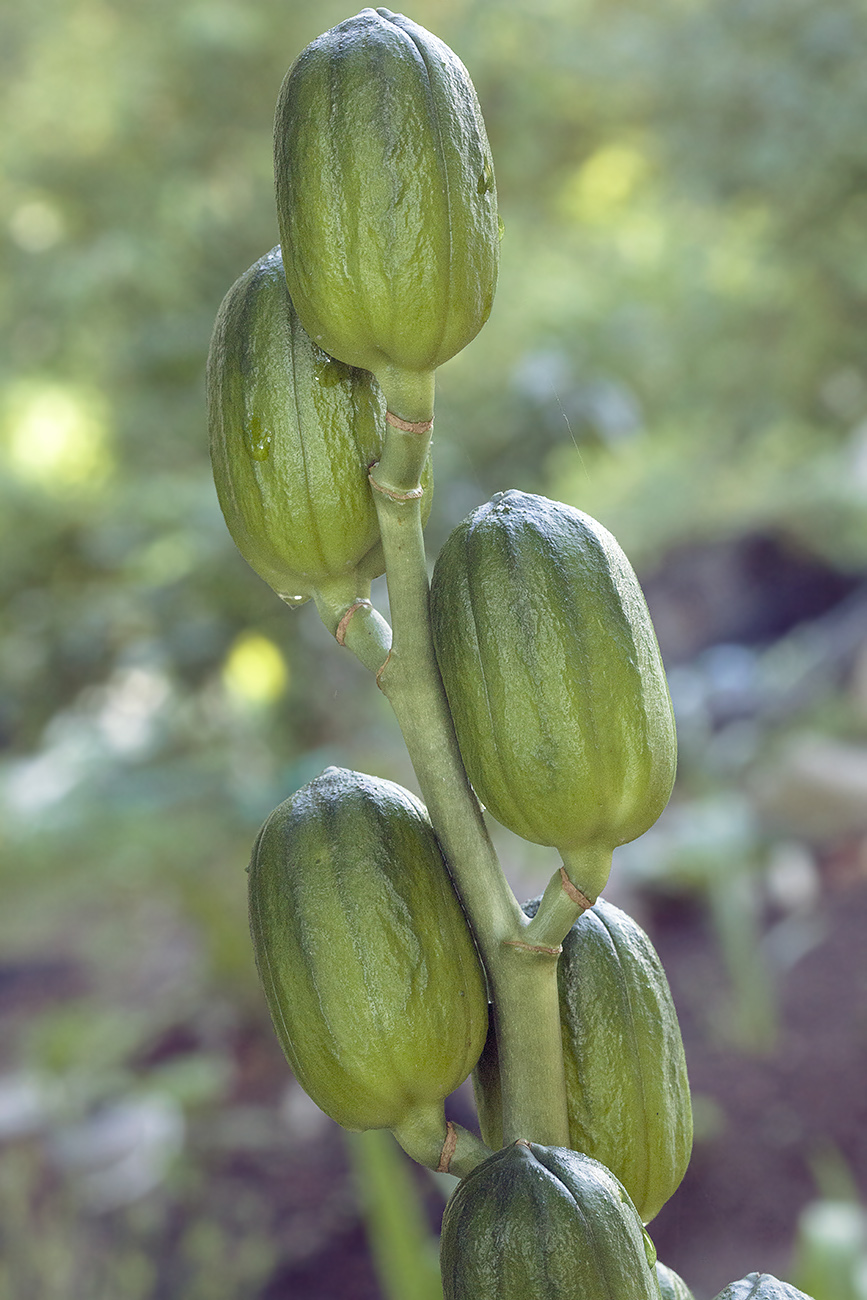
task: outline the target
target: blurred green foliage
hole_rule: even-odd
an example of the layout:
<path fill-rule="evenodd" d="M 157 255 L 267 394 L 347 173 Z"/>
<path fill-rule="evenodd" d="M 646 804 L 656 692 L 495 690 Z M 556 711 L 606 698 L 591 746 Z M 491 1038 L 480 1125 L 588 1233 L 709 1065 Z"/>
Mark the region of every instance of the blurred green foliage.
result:
<path fill-rule="evenodd" d="M 0 1170 L 0 1207 L 4 1226 L 0 1232 L 0 1297 L 4 1300 L 69 1300 L 73 1296 L 86 1296 L 91 1300 L 148 1300 L 156 1296 L 182 1296 L 195 1300 L 230 1300 L 254 1293 L 273 1265 L 275 1250 L 259 1205 L 253 1197 L 210 1193 L 200 1173 L 164 1194 L 106 1219 L 92 1219 L 83 1231 L 79 1203 L 69 1192 L 47 1181 L 35 1153 L 23 1148 L 8 1153 Z M 168 1243 L 158 1256 L 153 1250 L 156 1238 Z"/>
<path fill-rule="evenodd" d="M 384 1300 L 442 1300 L 437 1238 L 431 1233 L 419 1188 L 418 1171 L 405 1159 L 391 1134 L 379 1129 L 347 1136 L 348 1149 L 358 1187 L 359 1199 L 365 1220 L 370 1248 Z M 451 1176 L 435 1174 L 433 1178 L 444 1181 L 445 1200 L 458 1180 Z M 430 1179 L 429 1170 L 423 1177 Z"/>
<path fill-rule="evenodd" d="M 487 0 L 425 0 L 412 14 L 458 48 L 476 80 L 493 141 L 506 231 L 501 288 L 491 325 L 441 376 L 437 512 L 431 531 L 433 547 L 466 507 L 493 486 L 549 487 L 620 522 L 637 557 L 678 537 L 780 514 L 848 564 L 863 560 L 864 471 L 850 436 L 867 411 L 863 371 L 867 253 L 865 249 L 863 11 L 853 0 L 625 3 L 553 0 L 532 8 Z M 3 12 L 3 331 L 3 737 L 19 753 L 33 751 L 46 724 L 88 688 L 144 662 L 185 700 L 201 700 L 239 631 L 256 626 L 278 640 L 292 667 L 293 686 L 279 704 L 282 745 L 301 754 L 334 729 L 328 693 L 308 690 L 310 662 L 325 642 L 280 609 L 234 553 L 215 506 L 206 463 L 202 371 L 215 309 L 232 279 L 277 239 L 271 192 L 270 120 L 281 76 L 296 51 L 344 11 L 334 6 L 217 3 L 133 5 L 47 0 L 35 9 Z M 845 456 L 857 459 L 861 477 L 846 473 Z"/>
<path fill-rule="evenodd" d="M 282 75 L 302 46 L 349 11 L 331 2 L 261 0 L 45 0 L 0 10 L 0 329 L 0 803 L 3 807 L 0 942 L 14 963 L 60 955 L 86 972 L 73 1000 L 33 1023 L 14 1020 L 1 1058 L 76 1079 L 78 1103 L 125 1092 L 158 1035 L 216 998 L 261 1015 L 245 928 L 243 867 L 257 824 L 279 800 L 332 761 L 413 784 L 390 714 L 357 665 L 330 642 L 310 606 L 290 614 L 236 554 L 218 511 L 207 459 L 203 372 L 211 326 L 222 296 L 237 276 L 277 241 L 271 178 L 271 118 Z M 844 569 L 867 568 L 867 80 L 863 75 L 867 14 L 856 0 L 421 0 L 409 12 L 455 48 L 474 77 L 492 140 L 505 230 L 500 289 L 489 326 L 439 377 L 431 554 L 458 520 L 492 491 L 515 486 L 565 499 L 602 518 L 641 569 L 673 544 L 771 526 Z M 149 1295 L 135 1227 L 106 1292 Z M 220 1037 L 205 1044 L 206 1059 L 220 1059 Z"/>
<path fill-rule="evenodd" d="M 859 1196 L 859 1188 L 847 1161 L 838 1150 L 831 1148 L 818 1152 L 813 1162 L 818 1197 L 804 1207 L 799 1219 L 793 1259 L 793 1280 L 798 1287 L 816 1300 L 862 1300 L 867 1292 L 867 1211 Z"/>

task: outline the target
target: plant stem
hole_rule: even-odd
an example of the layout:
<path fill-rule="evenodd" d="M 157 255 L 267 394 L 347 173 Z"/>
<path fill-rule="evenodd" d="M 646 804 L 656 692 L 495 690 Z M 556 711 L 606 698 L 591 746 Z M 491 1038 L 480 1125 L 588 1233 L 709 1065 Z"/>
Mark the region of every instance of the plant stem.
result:
<path fill-rule="evenodd" d="M 415 422 L 425 422 L 432 419 L 433 412 L 435 377 L 432 371 L 411 371 L 385 362 L 376 372 L 376 377 L 384 395 L 389 409 L 393 414 L 406 421 Z"/>
<path fill-rule="evenodd" d="M 355 595 L 360 584 L 325 584 L 313 594 L 322 623 L 342 643 L 349 647 L 364 666 L 376 673 L 386 661 L 391 645 L 391 630 L 387 622 L 369 602 L 369 583 L 364 584 L 364 596 Z"/>
<path fill-rule="evenodd" d="M 608 846 L 594 843 L 581 848 L 561 851 L 564 867 L 552 876 L 535 915 L 529 924 L 525 938 L 529 942 L 540 945 L 561 943 L 578 917 L 594 903 L 610 874 L 613 851 Z"/>
<path fill-rule="evenodd" d="M 478 1136 L 458 1124 L 447 1124 L 442 1103 L 426 1108 L 417 1108 L 393 1133 L 400 1146 L 418 1163 L 435 1171 L 452 1173 L 463 1178 L 475 1167 L 493 1153 Z"/>
<path fill-rule="evenodd" d="M 549 1146 L 569 1146 L 569 1141 L 557 976 L 558 947 L 546 950 L 525 945 L 522 939 L 508 943 L 494 986 L 494 1018 L 499 1060 L 502 1107 L 503 1144 L 507 1145 L 521 1138 Z"/>
<path fill-rule="evenodd" d="M 393 633 L 391 651 L 378 679 L 396 714 L 433 824 L 443 848 L 485 964 L 493 997 L 502 1078 L 504 1142 L 521 1137 L 547 1145 L 569 1145 L 556 975 L 556 950 L 527 946 L 523 932 L 528 923 L 504 876 L 462 764 L 432 641 L 429 614 L 429 592 L 419 500 L 411 494 L 418 484 L 429 438 L 389 429 L 383 461 L 371 472 L 385 557 Z M 392 433 L 401 440 L 399 451 L 388 451 Z M 409 438 L 415 439 L 415 456 L 408 456 Z M 383 463 L 391 469 L 389 481 L 380 473 Z"/>

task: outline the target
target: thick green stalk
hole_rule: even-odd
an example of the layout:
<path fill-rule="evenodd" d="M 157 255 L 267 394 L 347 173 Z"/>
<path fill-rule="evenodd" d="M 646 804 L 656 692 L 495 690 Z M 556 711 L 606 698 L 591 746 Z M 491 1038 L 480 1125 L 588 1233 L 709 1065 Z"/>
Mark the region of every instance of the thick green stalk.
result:
<path fill-rule="evenodd" d="M 547 1145 L 569 1145 L 556 978 L 556 948 L 527 946 L 524 933 L 527 922 L 503 874 L 463 767 L 431 637 L 428 585 L 419 498 L 413 495 L 427 451 L 428 437 L 416 434 L 416 457 L 407 456 L 407 434 L 390 429 L 401 440 L 399 454 L 389 454 L 388 439 L 382 462 L 371 472 L 385 556 L 393 633 L 391 651 L 377 678 L 397 717 L 432 821 L 448 861 L 488 973 L 495 1009 L 503 1093 L 504 1143 L 521 1137 Z M 388 480 L 379 474 L 383 465 L 401 467 L 400 482 L 392 470 Z"/>
<path fill-rule="evenodd" d="M 500 1075 L 504 1146 L 522 1138 L 548 1146 L 569 1146 L 569 1138 L 557 979 L 559 948 L 545 949 L 525 944 L 520 938 L 502 944 L 490 973 L 494 999 L 494 1017 Z"/>

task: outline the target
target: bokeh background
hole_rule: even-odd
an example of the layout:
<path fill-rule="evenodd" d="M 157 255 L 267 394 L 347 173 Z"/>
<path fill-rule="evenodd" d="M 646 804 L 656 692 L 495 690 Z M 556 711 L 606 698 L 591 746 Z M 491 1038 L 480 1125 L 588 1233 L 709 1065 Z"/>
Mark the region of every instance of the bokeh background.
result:
<path fill-rule="evenodd" d="M 203 371 L 214 313 L 231 282 L 277 240 L 271 181 L 271 120 L 281 78 L 302 46 L 352 11 L 328 0 L 5 0 L 0 11 L 0 254 L 2 258 L 0 636 L 0 1299 L 5 1300 L 311 1300 L 434 1297 L 435 1275 L 418 1261 L 416 1283 L 400 1282 L 400 1243 L 429 1265 L 446 1186 L 391 1161 L 389 1149 L 347 1144 L 294 1085 L 268 1027 L 247 938 L 244 868 L 257 827 L 273 806 L 331 762 L 416 785 L 385 702 L 307 608 L 289 613 L 234 552 L 208 473 Z M 644 582 L 668 666 L 682 749 L 676 796 L 657 829 L 619 853 L 609 896 L 639 917 L 659 946 L 681 1014 L 696 1102 L 696 1149 L 688 1179 L 651 1228 L 661 1255 L 704 1299 L 753 1268 L 793 1278 L 821 1300 L 867 1297 L 867 1228 L 859 1197 L 867 1188 L 867 585 L 867 13 L 856 0 L 417 0 L 408 14 L 443 37 L 470 67 L 490 131 L 505 229 L 500 289 L 489 325 L 439 376 L 431 556 L 455 523 L 494 491 L 514 487 L 549 494 L 595 514 L 618 536 Z M 549 855 L 494 829 L 516 891 L 529 897 L 555 866 Z M 389 1187 L 400 1184 L 404 1219 L 388 1233 Z"/>

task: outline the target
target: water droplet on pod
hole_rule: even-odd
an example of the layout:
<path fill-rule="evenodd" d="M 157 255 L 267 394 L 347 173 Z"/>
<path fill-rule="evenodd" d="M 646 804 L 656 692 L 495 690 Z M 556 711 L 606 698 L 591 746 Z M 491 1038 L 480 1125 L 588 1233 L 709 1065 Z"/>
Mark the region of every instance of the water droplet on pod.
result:
<path fill-rule="evenodd" d="M 259 417 L 254 415 L 250 418 L 245 427 L 245 440 L 249 454 L 254 460 L 263 461 L 269 457 L 272 441 L 272 434 L 270 430 L 264 428 Z"/>

